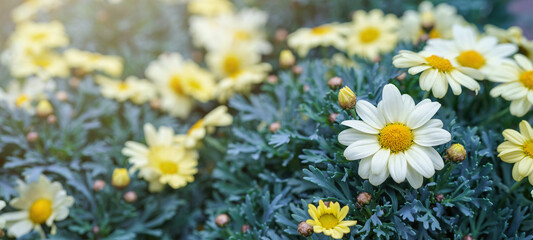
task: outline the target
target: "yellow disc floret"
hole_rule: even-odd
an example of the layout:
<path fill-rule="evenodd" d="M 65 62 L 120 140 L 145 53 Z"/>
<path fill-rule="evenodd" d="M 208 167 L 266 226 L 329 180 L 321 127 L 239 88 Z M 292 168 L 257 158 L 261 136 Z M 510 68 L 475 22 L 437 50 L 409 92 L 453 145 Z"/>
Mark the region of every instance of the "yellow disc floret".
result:
<path fill-rule="evenodd" d="M 456 59 L 459 64 L 463 66 L 472 68 L 477 69 L 478 69 L 484 66 L 486 62 L 485 58 L 479 53 L 477 51 L 473 50 L 469 50 L 467 51 L 463 51 Z"/>
<path fill-rule="evenodd" d="M 180 76 L 176 75 L 172 75 L 170 81 L 170 86 L 173 91 L 177 94 L 183 94 L 182 82 L 181 81 Z"/>
<path fill-rule="evenodd" d="M 40 224 L 45 223 L 47 219 L 51 216 L 53 211 L 52 207 L 52 203 L 50 200 L 46 199 L 43 198 L 38 200 L 33 203 L 29 210 L 29 217 L 32 222 L 36 224 Z"/>
<path fill-rule="evenodd" d="M 223 64 L 223 68 L 227 76 L 233 76 L 237 75 L 240 71 L 241 70 L 241 66 L 240 59 L 236 56 L 232 55 L 228 55 L 224 60 Z"/>
<path fill-rule="evenodd" d="M 533 71 L 528 71 L 526 72 L 525 72 L 521 75 L 520 80 L 524 85 L 525 86 L 531 89 L 533 89 Z"/>
<path fill-rule="evenodd" d="M 330 26 L 319 26 L 311 29 L 311 33 L 315 35 L 323 35 L 329 33 L 333 31 L 333 28 Z"/>
<path fill-rule="evenodd" d="M 368 27 L 363 30 L 362 30 L 360 34 L 360 38 L 361 42 L 365 43 L 369 43 L 373 42 L 380 37 L 380 30 L 374 27 Z"/>
<path fill-rule="evenodd" d="M 399 123 L 392 123 L 394 124 L 389 124 L 384 127 L 380 132 L 378 136 L 378 140 L 380 144 L 383 148 L 389 149 L 393 153 L 402 152 L 408 149 L 413 143 L 414 138 L 413 131 L 409 128 L 403 124 Z"/>
<path fill-rule="evenodd" d="M 533 141 L 529 141 L 527 142 L 523 145 L 524 152 L 530 157 L 533 157 Z"/>
<path fill-rule="evenodd" d="M 431 56 L 426 58 L 426 61 L 433 67 L 438 70 L 443 72 L 447 72 L 453 70 L 453 67 L 449 60 L 435 55 L 433 55 Z"/>
<path fill-rule="evenodd" d="M 321 216 L 320 215 L 319 220 L 323 228 L 328 229 L 332 229 L 338 224 L 338 220 L 337 217 L 332 214 L 325 214 Z"/>

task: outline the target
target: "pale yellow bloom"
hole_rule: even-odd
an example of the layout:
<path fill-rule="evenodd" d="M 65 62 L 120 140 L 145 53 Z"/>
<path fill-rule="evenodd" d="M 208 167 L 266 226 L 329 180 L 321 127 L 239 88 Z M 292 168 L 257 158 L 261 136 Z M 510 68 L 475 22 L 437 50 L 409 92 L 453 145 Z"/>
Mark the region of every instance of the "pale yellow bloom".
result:
<path fill-rule="evenodd" d="M 320 199 L 318 208 L 312 204 L 308 204 L 308 212 L 312 219 L 308 219 L 306 223 L 312 226 L 315 233 L 323 233 L 324 235 L 333 237 L 335 239 L 341 239 L 343 235 L 349 233 L 351 229 L 348 227 L 355 225 L 357 221 L 348 220 L 344 220 L 347 215 L 349 211 L 349 206 L 344 206 L 341 210 L 339 202 L 330 202 L 328 207 Z"/>
<path fill-rule="evenodd" d="M 355 12 L 348 37 L 347 44 L 347 52 L 352 55 L 356 55 L 366 59 L 375 60 L 381 54 L 389 53 L 395 48 L 398 38 L 397 33 L 398 21 L 397 17 L 391 14 L 384 15 L 382 11 L 378 9 L 374 9 L 367 13 L 367 12 L 360 10 Z"/>
<path fill-rule="evenodd" d="M 70 72 L 67 64 L 62 56 L 53 51 L 42 51 L 40 52 L 24 51 L 24 49 L 15 48 L 11 48 L 9 53 L 10 57 L 9 68 L 12 76 L 18 78 L 25 78 L 31 76 L 36 76 L 44 80 L 47 80 L 54 77 L 59 77 L 64 78 L 69 76 Z"/>
<path fill-rule="evenodd" d="M 64 4 L 65 0 L 27 0 L 23 2 L 23 3 L 19 5 L 11 12 L 13 21 L 17 23 L 30 20 L 34 18 L 39 12 L 47 12 L 54 9 L 58 8 Z"/>
<path fill-rule="evenodd" d="M 234 8 L 233 4 L 228 0 L 191 0 L 188 4 L 188 12 L 193 15 L 199 15 L 207 17 L 211 17 L 216 16 L 222 14 L 228 14 L 233 12 Z"/>
<path fill-rule="evenodd" d="M 529 181 L 533 186 L 533 130 L 527 121 L 523 120 L 519 125 L 520 132 L 512 129 L 508 129 L 504 130 L 503 134 L 505 141 L 498 146 L 497 150 L 502 161 L 513 164 L 512 176 L 515 181 L 520 181 L 524 178 L 529 176 Z"/>
<path fill-rule="evenodd" d="M 158 131 L 150 124 L 145 124 L 144 129 L 145 137 L 147 145 L 131 141 L 126 142 L 126 147 L 121 151 L 124 155 L 129 157 L 129 162 L 134 165 L 130 169 L 131 172 L 139 171 L 139 177 L 149 182 L 149 190 L 154 192 L 161 191 L 166 184 L 170 185 L 174 190 L 185 186 L 190 182 L 194 181 L 194 174 L 197 174 L 198 155 L 197 151 L 189 149 L 182 145 L 175 142 L 175 135 L 173 129 L 168 127 L 160 127 Z"/>
<path fill-rule="evenodd" d="M 193 125 L 191 127 L 186 134 L 177 135 L 175 139 L 176 142 L 184 144 L 188 148 L 192 148 L 197 146 L 198 142 L 202 140 L 206 135 L 206 134 L 214 132 L 216 126 L 217 127 L 228 126 L 232 124 L 233 119 L 231 115 L 227 112 L 228 108 L 225 106 L 219 106 L 206 115 L 205 117 L 199 120 Z"/>
<path fill-rule="evenodd" d="M 517 45 L 519 48 L 519 53 L 524 55 L 533 61 L 533 41 L 529 40 L 524 36 L 521 28 L 516 26 L 511 27 L 507 29 L 502 29 L 492 25 L 486 25 L 485 30 L 487 35 L 494 36 L 498 38 L 499 42 L 504 43 L 511 43 Z"/>
<path fill-rule="evenodd" d="M 34 102 L 45 99 L 47 98 L 46 92 L 52 92 L 55 88 L 55 83 L 52 81 L 43 81 L 37 78 L 31 78 L 24 81 L 12 80 L 14 81 L 10 82 L 5 91 L 0 89 L 0 99 L 7 102 L 10 106 L 23 109 L 30 113 L 35 113 L 35 107 Z"/>
<path fill-rule="evenodd" d="M 26 51 L 35 54 L 54 48 L 63 47 L 69 45 L 69 40 L 62 23 L 58 21 L 47 22 L 49 23 L 25 22 L 18 25 L 15 31 L 11 36 L 9 42 L 11 47 L 23 48 Z"/>
<path fill-rule="evenodd" d="M 207 64 L 217 77 L 222 79 L 218 85 L 217 94 L 219 101 L 225 101 L 237 92 L 243 93 L 248 92 L 252 85 L 262 82 L 266 77 L 271 68 L 269 64 L 265 63 L 260 63 L 261 59 L 260 55 L 249 48 L 238 48 L 236 47 L 214 52 L 209 52 L 206 58 Z"/>
<path fill-rule="evenodd" d="M 135 76 L 131 76 L 127 78 L 123 81 L 116 80 L 103 76 L 96 76 L 95 78 L 97 83 L 100 85 L 102 95 L 107 98 L 114 99 L 120 102 L 125 102 L 123 101 L 129 100 L 137 104 L 142 104 L 151 100 L 155 98 L 157 94 L 155 87 L 152 83 L 148 81 L 143 79 L 139 79 Z"/>
<path fill-rule="evenodd" d="M 123 69 L 123 59 L 118 56 L 104 55 L 97 53 L 83 51 L 76 49 L 69 49 L 64 52 L 64 56 L 66 61 L 70 67 L 80 70 L 86 73 L 91 73 L 97 71 L 105 73 L 113 77 L 118 77 L 122 75 Z"/>
<path fill-rule="evenodd" d="M 322 25 L 312 28 L 301 28 L 296 31 L 288 36 L 288 46 L 296 50 L 299 56 L 306 56 L 310 49 L 321 46 L 322 47 L 328 47 L 332 46 L 339 50 L 344 51 L 346 48 L 346 39 L 345 34 L 349 31 L 349 27 L 345 24 L 331 23 Z"/>
<path fill-rule="evenodd" d="M 17 190 L 19 197 L 15 198 L 10 201 L 10 206 L 21 211 L 13 212 L 2 214 L 2 218 L 6 221 L 6 225 L 9 235 L 18 238 L 34 230 L 38 231 L 44 238 L 44 231 L 40 225 L 45 224 L 51 228 L 51 233 L 54 234 L 56 230 L 54 222 L 63 220 L 67 218 L 69 214 L 69 209 L 74 203 L 74 198 L 67 195 L 60 182 L 52 182 L 42 174 L 36 182 L 32 182 L 27 178 L 25 182 L 19 180 Z"/>

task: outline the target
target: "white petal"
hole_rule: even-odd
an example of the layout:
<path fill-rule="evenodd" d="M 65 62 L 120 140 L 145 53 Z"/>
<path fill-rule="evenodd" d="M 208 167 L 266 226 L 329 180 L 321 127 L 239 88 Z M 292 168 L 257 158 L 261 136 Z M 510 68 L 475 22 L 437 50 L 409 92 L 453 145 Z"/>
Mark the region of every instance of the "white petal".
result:
<path fill-rule="evenodd" d="M 376 138 L 375 140 L 365 139 L 366 140 L 357 141 L 348 146 L 344 152 L 344 156 L 345 156 L 347 160 L 355 160 L 365 158 L 370 156 L 376 153 L 381 147 L 378 143 Z"/>
<path fill-rule="evenodd" d="M 411 167 L 424 176 L 424 177 L 429 178 L 433 176 L 435 172 L 435 170 L 431 161 L 427 155 L 416 145 L 413 145 L 409 150 L 405 151 L 405 155 L 408 163 Z"/>
<path fill-rule="evenodd" d="M 359 117 L 365 122 L 371 126 L 377 129 L 382 129 L 385 125 L 385 121 L 381 115 L 379 114 L 377 108 L 369 102 L 362 100 L 359 101 L 357 101 L 356 106 L 356 111 Z"/>
<path fill-rule="evenodd" d="M 431 147 L 424 147 L 422 148 L 432 162 L 435 169 L 437 170 L 441 170 L 444 166 L 444 162 L 441 155 L 433 148 Z"/>
<path fill-rule="evenodd" d="M 447 131 L 443 129 L 439 128 L 419 128 L 414 131 L 414 142 L 419 145 L 427 147 L 435 146 L 443 144 L 449 142 L 451 139 L 451 134 Z"/>
<path fill-rule="evenodd" d="M 371 171 L 371 165 L 372 157 L 368 157 L 361 160 L 360 160 L 358 168 L 358 173 L 360 177 L 364 179 L 368 179 L 370 175 Z"/>
<path fill-rule="evenodd" d="M 438 78 L 437 76 L 431 88 L 433 95 L 437 98 L 442 98 L 446 95 L 448 88 L 448 82 L 445 76 L 445 74 L 438 72 L 437 71 Z"/>
<path fill-rule="evenodd" d="M 428 69 L 432 67 L 428 65 L 420 65 L 422 66 L 417 66 L 409 68 L 408 73 L 412 75 L 415 75 Z"/>
<path fill-rule="evenodd" d="M 401 94 L 397 87 L 392 84 L 387 84 L 383 90 L 382 97 L 382 101 L 384 112 L 385 117 L 387 121 L 391 123 L 399 121 L 399 116 L 403 109 L 403 102 Z"/>
<path fill-rule="evenodd" d="M 393 154 L 390 156 L 388 165 L 389 171 L 391 176 L 395 182 L 400 183 L 404 181 L 406 177 L 407 173 L 407 163 L 405 157 L 403 153 L 396 153 L 398 154 Z"/>
<path fill-rule="evenodd" d="M 530 109 L 532 105 L 526 98 L 522 98 L 524 99 L 520 99 L 512 101 L 510 107 L 510 113 L 515 116 L 520 117 L 524 116 Z"/>
<path fill-rule="evenodd" d="M 522 68 L 527 71 L 531 71 L 533 70 L 533 66 L 529 59 L 524 56 L 520 54 L 518 54 L 514 56 L 514 58 L 521 68 Z"/>
<path fill-rule="evenodd" d="M 25 220 L 22 220 L 12 225 L 8 228 L 8 231 L 9 235 L 16 236 L 14 237 L 18 238 L 30 232 L 31 232 L 32 229 L 34 225 L 33 224 L 29 219 Z"/>
<path fill-rule="evenodd" d="M 435 114 L 439 109 L 441 105 L 440 104 L 436 102 L 427 101 L 423 101 L 416 105 L 416 106 L 414 110 L 413 110 L 408 118 L 407 122 L 407 126 L 411 128 L 411 129 L 415 129 L 423 125 L 429 121 Z"/>
<path fill-rule="evenodd" d="M 338 140 L 340 143 L 346 146 L 347 146 L 358 140 L 360 140 L 363 138 L 367 138 L 374 137 L 376 136 L 362 133 L 361 132 L 354 129 L 346 129 L 339 133 Z"/>
<path fill-rule="evenodd" d="M 383 171 L 384 171 L 387 166 L 389 159 L 390 154 L 390 150 L 382 148 L 378 151 L 374 155 L 372 158 L 371 171 L 372 174 L 378 174 Z"/>
<path fill-rule="evenodd" d="M 369 182 L 373 185 L 376 186 L 381 184 L 388 178 L 389 174 L 389 172 L 387 168 L 385 168 L 384 171 L 380 172 L 381 173 L 374 175 L 376 174 L 370 174 L 369 178 Z"/>
<path fill-rule="evenodd" d="M 438 76 L 437 70 L 433 69 L 431 69 L 426 71 L 425 71 L 421 74 L 419 82 L 420 87 L 422 90 L 429 91 L 433 85 L 436 80 L 437 80 Z"/>
<path fill-rule="evenodd" d="M 412 187 L 416 189 L 420 188 L 423 182 L 423 176 L 412 168 L 412 167 L 408 165 L 407 168 L 407 172 L 406 177 L 409 183 Z"/>
<path fill-rule="evenodd" d="M 341 124 L 352 128 L 359 131 L 363 133 L 372 134 L 378 134 L 379 132 L 379 130 L 360 120 L 346 120 L 341 123 Z"/>

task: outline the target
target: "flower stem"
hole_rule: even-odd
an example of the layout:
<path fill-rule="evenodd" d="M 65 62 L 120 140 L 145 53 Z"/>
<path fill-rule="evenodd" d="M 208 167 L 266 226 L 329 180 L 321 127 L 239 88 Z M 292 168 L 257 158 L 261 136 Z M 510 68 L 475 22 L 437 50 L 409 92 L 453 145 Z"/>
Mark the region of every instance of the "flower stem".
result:
<path fill-rule="evenodd" d="M 509 110 L 509 107 L 508 107 L 506 108 L 505 108 L 499 112 L 493 115 L 481 123 L 481 125 L 485 125 L 497 119 L 499 119 L 503 116 L 507 114 Z"/>

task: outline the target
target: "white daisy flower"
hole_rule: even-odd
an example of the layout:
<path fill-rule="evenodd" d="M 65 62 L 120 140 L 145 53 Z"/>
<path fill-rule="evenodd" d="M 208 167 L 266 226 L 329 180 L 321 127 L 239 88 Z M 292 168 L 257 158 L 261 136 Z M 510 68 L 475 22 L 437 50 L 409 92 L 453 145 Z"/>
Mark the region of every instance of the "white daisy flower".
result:
<path fill-rule="evenodd" d="M 453 33 L 454 39 L 449 41 L 438 39 L 428 41 L 428 44 L 424 50 L 431 52 L 435 52 L 445 54 L 447 58 L 455 59 L 460 66 L 476 69 L 482 72 L 485 76 L 490 78 L 494 73 L 494 69 L 499 66 L 518 50 L 517 46 L 513 44 L 498 44 L 498 41 L 496 37 L 488 36 L 481 38 L 478 37 L 475 31 L 472 27 L 468 27 L 457 25 L 453 25 Z M 443 41 L 448 42 L 446 45 Z"/>
<path fill-rule="evenodd" d="M 339 50 L 344 50 L 346 46 L 346 40 L 344 36 L 349 29 L 345 24 L 331 23 L 322 25 L 312 28 L 301 28 L 296 31 L 288 36 L 287 42 L 289 47 L 295 49 L 298 53 L 298 55 L 302 57 L 306 56 L 310 49 L 314 48 L 319 46 L 326 47 L 332 46 Z"/>
<path fill-rule="evenodd" d="M 445 57 L 441 55 L 425 51 L 417 53 L 405 50 L 401 50 L 393 59 L 394 66 L 398 68 L 409 68 L 408 72 L 412 75 L 415 75 L 422 72 L 419 82 L 421 89 L 432 92 L 435 97 L 440 98 L 444 97 L 448 90 L 448 83 L 454 95 L 460 95 L 462 91 L 461 86 L 464 86 L 469 89 L 477 92 L 480 88 L 480 84 L 474 79 L 481 79 L 484 77 L 482 73 L 475 69 L 465 67 L 458 65 L 455 59 Z M 444 46 L 442 47 L 451 47 L 449 43 L 443 42 Z"/>
<path fill-rule="evenodd" d="M 55 82 L 51 81 L 44 81 L 38 78 L 32 77 L 21 83 L 19 80 L 14 80 L 10 82 L 5 91 L 0 88 L 0 100 L 6 101 L 9 106 L 23 109 L 32 115 L 35 111 L 35 102 L 48 98 L 47 97 L 46 93 L 55 90 Z"/>
<path fill-rule="evenodd" d="M 406 179 L 413 188 L 418 188 L 422 185 L 423 177 L 429 178 L 433 176 L 436 170 L 442 169 L 444 165 L 442 156 L 432 147 L 450 142 L 451 138 L 450 133 L 443 129 L 443 121 L 436 119 L 431 119 L 440 107 L 439 103 L 425 99 L 416 105 L 409 95 L 401 95 L 400 91 L 393 84 L 387 84 L 383 90 L 383 100 L 377 104 L 377 108 L 367 101 L 361 100 L 356 103 L 356 112 L 362 120 L 351 120 L 343 121 L 342 124 L 351 128 L 341 132 L 338 137 L 339 143 L 348 146 L 343 155 L 349 160 L 361 159 L 358 172 L 363 179 L 368 179 L 372 185 L 381 185 L 390 175 L 396 183 L 401 183 Z"/>
<path fill-rule="evenodd" d="M 175 141 L 179 143 L 183 143 L 187 148 L 192 148 L 196 146 L 198 142 L 202 140 L 206 135 L 206 134 L 214 132 L 216 126 L 217 127 L 228 126 L 232 124 L 233 120 L 232 116 L 228 112 L 228 108 L 222 105 L 216 108 L 210 112 L 203 118 L 197 121 L 187 132 L 187 134 L 180 134 L 175 137 Z"/>
<path fill-rule="evenodd" d="M 2 217 L 1 215 L 0 218 L 0 229 L 4 228 L 5 226 L 5 221 Z M 2 210 L 6 205 L 5 201 L 0 200 L 0 210 Z"/>
<path fill-rule="evenodd" d="M 19 197 L 11 200 L 9 205 L 21 211 L 6 213 L 1 216 L 6 221 L 6 225 L 9 235 L 18 238 L 34 230 L 38 231 L 44 238 L 44 232 L 40 225 L 45 224 L 52 228 L 51 233 L 54 234 L 56 230 L 54 223 L 56 221 L 61 221 L 67 218 L 69 214 L 69 209 L 74 203 L 74 198 L 68 195 L 59 182 L 52 182 L 42 174 L 36 182 L 29 182 L 29 178 L 24 182 L 19 180 L 17 190 Z"/>
<path fill-rule="evenodd" d="M 502 84 L 497 86 L 490 91 L 491 96 L 495 97 L 502 96 L 506 101 L 511 101 L 510 110 L 511 114 L 520 117 L 524 116 L 529 111 L 533 104 L 533 63 L 528 58 L 518 53 L 514 58 L 516 62 L 506 62 L 496 70 L 493 76 L 490 80 L 496 82 L 501 82 Z"/>

